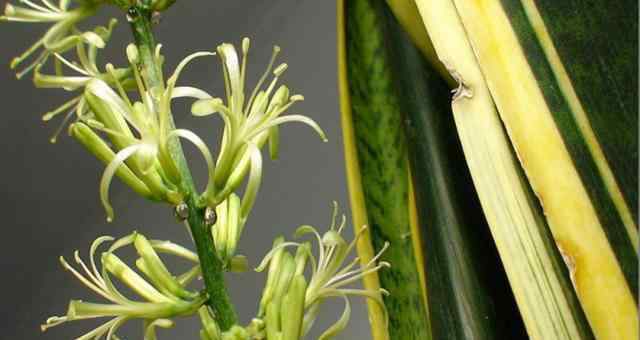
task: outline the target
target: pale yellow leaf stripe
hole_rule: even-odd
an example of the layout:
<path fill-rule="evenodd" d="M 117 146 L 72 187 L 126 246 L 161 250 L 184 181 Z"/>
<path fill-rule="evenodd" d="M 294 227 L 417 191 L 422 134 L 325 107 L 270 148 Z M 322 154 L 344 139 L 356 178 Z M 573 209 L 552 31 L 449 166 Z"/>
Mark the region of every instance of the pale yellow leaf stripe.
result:
<path fill-rule="evenodd" d="M 356 148 L 347 75 L 346 54 L 346 41 L 345 0 L 337 0 L 337 12 L 338 78 L 340 99 L 341 121 L 343 136 L 346 170 L 352 218 L 355 234 L 359 233 L 361 229 L 368 225 L 368 221 Z M 371 325 L 373 340 L 390 340 L 384 317 L 385 314 L 381 307 L 370 299 L 367 299 L 369 320 Z M 371 260 L 375 254 L 372 244 L 369 230 L 367 229 L 358 240 L 356 247 L 362 265 L 366 265 Z M 380 291 L 380 284 L 377 272 L 372 272 L 363 278 L 364 289 Z"/>
<path fill-rule="evenodd" d="M 490 93 L 454 4 L 449 0 L 416 0 L 419 10 L 439 58 L 461 84 L 452 103 L 453 112 L 467 162 L 484 211 L 529 335 L 533 339 L 581 339 L 581 332 L 570 307 L 570 297 L 565 296 L 562 273 L 549 250 L 549 241 L 543 219 L 531 197 L 527 183 L 521 175 L 519 165 L 512 152 L 509 140 L 504 132 Z"/>
<path fill-rule="evenodd" d="M 633 298 L 594 208 L 575 168 L 537 82 L 506 14 L 498 0 L 455 0 L 457 11 L 464 25 L 503 121 L 529 179 L 530 184 L 538 196 L 544 209 L 550 229 L 569 266 L 577 293 L 591 327 L 598 339 L 632 339 L 638 336 L 638 315 Z M 577 97 L 566 80 L 562 87 L 578 120 L 584 120 L 584 111 L 577 107 Z M 562 82 L 564 70 L 558 67 L 560 60 L 550 60 L 558 77 Z M 552 59 L 558 55 L 547 46 L 546 53 Z M 600 149 L 593 139 L 590 146 L 592 152 Z M 536 17 L 530 3 L 529 16 Z M 538 34 L 545 40 L 544 33 L 538 26 Z M 533 19 L 534 27 L 541 23 Z M 585 135 L 589 138 L 589 131 L 584 130 Z M 612 186 L 612 176 L 607 182 Z M 597 167 L 602 171 L 602 163 Z M 581 127 L 586 128 L 583 121 Z"/>

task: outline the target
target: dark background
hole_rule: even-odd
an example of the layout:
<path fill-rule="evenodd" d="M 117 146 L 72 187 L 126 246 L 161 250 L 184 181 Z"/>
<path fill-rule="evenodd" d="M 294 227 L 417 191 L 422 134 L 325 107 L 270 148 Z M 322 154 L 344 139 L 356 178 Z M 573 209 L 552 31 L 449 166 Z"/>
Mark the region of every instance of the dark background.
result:
<path fill-rule="evenodd" d="M 69 299 L 82 298 L 91 301 L 101 302 L 60 267 L 58 260 L 60 254 L 71 260 L 74 250 L 79 249 L 85 259 L 91 242 L 100 235 L 124 236 L 135 229 L 154 239 L 169 239 L 190 247 L 190 242 L 183 226 L 175 222 L 168 205 L 145 202 L 117 180 L 112 185 L 111 198 L 116 214 L 115 222 L 107 225 L 98 194 L 98 183 L 104 167 L 64 133 L 56 144 L 50 144 L 48 139 L 60 123 L 59 118 L 44 125 L 40 115 L 61 104 L 70 95 L 63 91 L 34 89 L 29 78 L 17 81 L 8 67 L 11 58 L 24 50 L 41 35 L 47 25 L 12 23 L 0 23 L 0 99 L 2 103 L 0 138 L 2 236 L 0 240 L 1 300 L 0 339 L 72 339 L 90 330 L 96 324 L 91 322 L 75 322 L 40 333 L 39 326 L 50 315 L 65 315 Z M 281 129 L 280 160 L 272 161 L 265 157 L 263 184 L 237 253 L 246 255 L 254 267 L 270 248 L 275 235 L 290 236 L 299 224 L 312 224 L 324 230 L 330 218 L 330 202 L 335 199 L 349 214 L 339 121 L 336 62 L 335 5 L 333 1 L 304 1 L 298 0 L 258 1 L 253 0 L 201 1 L 178 0 L 177 4 L 164 14 L 156 32 L 166 58 L 165 73 L 170 72 L 183 57 L 196 50 L 213 50 L 220 42 L 233 42 L 237 46 L 244 35 L 252 39 L 248 70 L 250 87 L 264 70 L 274 43 L 282 47 L 281 60 L 290 64 L 283 81 L 295 92 L 303 94 L 307 100 L 293 107 L 290 113 L 303 113 L 315 119 L 328 135 L 329 143 L 322 143 L 310 128 L 294 123 Z M 262 274 L 250 272 L 241 275 L 229 274 L 226 281 L 243 323 L 247 323 L 256 312 L 264 278 Z M 217 58 L 200 59 L 187 68 L 180 83 L 199 86 L 216 95 L 223 95 L 221 68 Z M 109 16 L 116 16 L 120 22 L 101 59 L 100 67 L 107 61 L 123 65 L 125 43 L 131 40 L 127 24 L 122 14 L 112 8 L 104 8 L 103 14 L 91 23 L 104 24 Z M 219 141 L 219 119 L 190 117 L 187 107 L 178 105 L 174 110 L 178 126 L 195 130 L 214 151 Z M 364 304 L 361 299 L 352 299 L 353 310 L 350 325 L 339 339 L 369 339 L 370 335 Z M 200 321 L 193 319 L 178 320 L 175 329 L 158 331 L 159 339 L 196 339 Z M 315 339 L 322 328 L 338 319 L 343 307 L 342 301 L 332 301 L 326 304 L 309 339 Z M 205 179 L 205 164 L 194 150 L 188 146 L 187 151 L 195 177 L 203 187 Z M 124 339 L 141 339 L 141 325 L 133 321 L 121 334 Z"/>

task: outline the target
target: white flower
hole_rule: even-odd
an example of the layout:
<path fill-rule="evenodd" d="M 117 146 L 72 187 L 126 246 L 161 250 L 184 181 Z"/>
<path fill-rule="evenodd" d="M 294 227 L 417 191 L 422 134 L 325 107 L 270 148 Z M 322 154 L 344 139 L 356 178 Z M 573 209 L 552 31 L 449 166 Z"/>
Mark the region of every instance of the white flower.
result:
<path fill-rule="evenodd" d="M 101 260 L 102 268 L 99 270 L 95 260 L 95 251 L 105 242 L 115 240 L 111 237 L 104 236 L 95 240 L 90 249 L 90 261 L 88 266 L 81 258 L 76 250 L 74 257 L 81 270 L 72 267 L 63 257 L 59 258 L 64 268 L 68 270 L 85 286 L 110 302 L 108 303 L 92 303 L 74 300 L 69 303 L 67 314 L 61 317 L 55 316 L 48 319 L 42 327 L 42 331 L 66 322 L 87 319 L 111 317 L 113 318 L 77 339 L 81 340 L 100 339 L 105 336 L 107 340 L 116 338 L 116 332 L 127 321 L 135 319 L 145 320 L 145 339 L 155 339 L 155 327 L 168 328 L 174 324 L 169 318 L 193 314 L 206 302 L 206 296 L 186 289 L 187 284 L 199 275 L 196 254 L 185 248 L 167 241 L 149 241 L 142 234 L 135 233 L 114 241 L 108 250 L 102 253 Z M 177 277 L 172 276 L 158 255 L 158 252 L 174 255 L 197 263 L 193 269 Z M 134 245 L 139 257 L 135 265 L 148 278 L 145 279 L 121 260 L 114 252 L 122 247 Z M 116 288 L 112 278 L 117 279 L 139 296 L 142 300 L 132 300 Z"/>
<path fill-rule="evenodd" d="M 191 131 L 171 128 L 170 121 L 172 99 L 178 97 L 189 97 L 202 98 L 208 96 L 203 91 L 189 87 L 176 87 L 175 84 L 183 68 L 194 58 L 213 54 L 206 52 L 194 53 L 183 60 L 178 66 L 163 89 L 147 88 L 137 69 L 138 51 L 134 45 L 128 45 L 127 53 L 140 96 L 141 101 L 131 102 L 122 84 L 116 80 L 115 85 L 118 92 L 114 91 L 105 81 L 95 78 L 86 83 L 85 98 L 96 119 L 85 121 L 91 127 L 107 134 L 117 152 L 114 158 L 105 169 L 100 185 L 100 196 L 110 221 L 113 217 L 113 211 L 108 199 L 108 190 L 112 179 L 118 170 L 126 164 L 147 186 L 157 199 L 178 205 L 182 200 L 182 195 L 176 190 L 180 183 L 180 175 L 168 151 L 168 142 L 173 138 L 181 137 L 190 141 L 201 151 L 210 170 L 209 182 L 206 191 L 213 191 L 213 159 L 205 143 Z M 156 53 L 156 58 L 160 58 L 159 49 Z"/>
<path fill-rule="evenodd" d="M 345 225 L 345 215 L 338 226 L 336 222 L 337 206 L 334 202 L 334 211 L 330 228 L 322 237 L 313 227 L 307 225 L 299 227 L 295 234 L 298 237 L 308 234 L 314 235 L 318 244 L 318 258 L 311 253 L 310 243 L 286 242 L 281 238 L 276 240 L 272 249 L 265 257 L 256 270 L 261 271 L 269 265 L 267 281 L 260 304 L 259 316 L 265 316 L 267 338 L 281 335 L 285 339 L 295 339 L 306 334 L 313 324 L 322 302 L 331 297 L 342 297 L 345 302 L 345 309 L 339 320 L 325 331 L 319 339 L 329 339 L 344 329 L 350 317 L 350 304 L 347 296 L 362 296 L 378 303 L 386 313 L 381 294 L 387 294 L 384 290 L 378 291 L 348 287 L 368 275 L 390 265 L 386 262 L 376 262 L 389 245 L 385 244 L 378 254 L 363 266 L 356 267 L 360 260 L 356 257 L 345 265 L 345 261 L 354 248 L 356 243 L 365 229 L 361 229 L 352 242 L 348 244 L 340 235 Z M 307 263 L 311 263 L 311 277 L 308 283 L 304 276 Z M 286 247 L 297 247 L 295 257 L 286 251 Z M 288 332 L 292 337 L 283 336 Z"/>
<path fill-rule="evenodd" d="M 112 85 L 118 82 L 122 83 L 127 90 L 135 89 L 135 82 L 130 68 L 116 68 L 107 63 L 106 71 L 100 71 L 97 65 L 97 54 L 98 50 L 95 45 L 85 42 L 79 42 L 75 47 L 76 57 L 72 62 L 60 53 L 53 53 L 55 74 L 42 74 L 42 64 L 35 67 L 33 80 L 36 87 L 41 88 L 59 88 L 70 92 L 84 89 L 88 82 L 93 79 L 100 79 Z M 56 142 L 57 137 L 75 112 L 76 121 L 94 118 L 83 95 L 81 94 L 42 116 L 43 121 L 48 121 L 61 114 L 65 114 L 62 122 L 51 139 L 52 144 Z M 112 19 L 107 27 L 98 26 L 94 31 L 104 42 L 108 41 L 117 20 Z M 75 74 L 65 74 L 65 67 Z"/>
<path fill-rule="evenodd" d="M 17 73 L 17 77 L 20 78 L 37 66 L 43 64 L 52 53 L 63 53 L 83 42 L 102 48 L 106 45 L 99 33 L 90 31 L 82 32 L 76 26 L 79 22 L 95 14 L 100 1 L 81 1 L 77 8 L 69 9 L 70 1 L 62 0 L 56 5 L 49 0 L 39 0 L 40 4 L 36 3 L 37 0 L 20 0 L 19 2 L 27 7 L 16 6 L 6 3 L 3 16 L 0 16 L 0 20 L 31 23 L 54 23 L 44 35 L 21 55 L 13 59 L 10 66 L 16 68 L 38 50 L 43 49 L 29 65 Z"/>
<path fill-rule="evenodd" d="M 313 120 L 301 115 L 281 115 L 296 102 L 304 99 L 301 95 L 289 95 L 289 90 L 284 84 L 275 89 L 279 78 L 287 68 L 286 64 L 281 64 L 273 70 L 274 77 L 267 88 L 263 89 L 263 84 L 271 71 L 280 48 L 275 47 L 271 60 L 266 70 L 249 96 L 245 95 L 245 85 L 247 56 L 249 48 L 249 39 L 245 38 L 242 42 L 243 57 L 241 62 L 233 45 L 225 43 L 218 46 L 217 51 L 223 67 L 226 101 L 220 98 L 203 98 L 192 105 L 192 113 L 197 116 L 204 116 L 219 113 L 225 123 L 220 154 L 217 159 L 214 180 L 214 193 L 206 192 L 203 198 L 211 208 L 216 206 L 238 187 L 252 162 L 257 160 L 256 153 L 259 157 L 259 150 L 269 139 L 271 156 L 276 158 L 278 147 L 278 126 L 284 123 L 297 121 L 309 125 L 326 141 L 325 134 Z M 250 179 L 248 187 L 253 187 Z"/>

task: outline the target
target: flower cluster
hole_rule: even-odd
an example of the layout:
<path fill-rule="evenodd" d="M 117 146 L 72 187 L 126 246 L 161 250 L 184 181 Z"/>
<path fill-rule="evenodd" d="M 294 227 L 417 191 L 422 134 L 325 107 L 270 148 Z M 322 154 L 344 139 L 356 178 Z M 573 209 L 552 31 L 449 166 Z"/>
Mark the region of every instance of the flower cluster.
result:
<path fill-rule="evenodd" d="M 173 159 L 169 153 L 169 141 L 173 138 L 181 137 L 195 144 L 202 153 L 209 166 L 213 167 L 213 159 L 205 143 L 191 131 L 173 128 L 171 121 L 171 100 L 178 97 L 201 97 L 206 96 L 202 91 L 189 87 L 176 87 L 175 85 L 182 70 L 192 59 L 211 53 L 196 53 L 184 59 L 178 66 L 163 88 L 150 88 L 143 80 L 138 70 L 139 56 L 137 48 L 133 45 L 128 45 L 127 54 L 139 94 L 140 101 L 131 101 L 128 96 L 124 84 L 114 78 L 115 89 L 103 80 L 95 78 L 90 80 L 85 87 L 84 97 L 94 117 L 72 124 L 71 133 L 79 140 L 94 154 L 98 154 L 100 149 L 110 153 L 104 160 L 108 165 L 103 174 L 100 184 L 100 196 L 110 221 L 113 217 L 113 210 L 108 198 L 108 190 L 114 175 L 121 171 L 121 179 L 126 173 L 134 176 L 124 180 L 128 183 L 133 182 L 137 183 L 132 188 L 147 198 L 165 201 L 176 205 L 182 202 L 183 196 L 179 190 L 181 179 Z M 104 133 L 115 150 L 109 152 L 107 144 L 95 131 Z M 156 58 L 160 60 L 159 48 L 156 52 Z M 212 178 L 206 190 L 211 190 Z"/>
<path fill-rule="evenodd" d="M 116 20 L 105 27 L 98 27 L 91 31 L 82 31 L 77 27 L 78 23 L 95 14 L 100 4 L 111 3 L 124 7 L 126 1 L 91 0 L 78 0 L 73 7 L 70 1 L 61 0 L 55 5 L 49 0 L 19 0 L 25 7 L 7 4 L 1 20 L 9 21 L 53 23 L 45 35 L 23 54 L 12 61 L 12 68 L 19 66 L 39 50 L 42 50 L 24 69 L 18 72 L 18 78 L 34 69 L 34 83 L 39 88 L 56 88 L 84 92 L 42 116 L 45 121 L 66 112 L 63 122 L 52 138 L 53 142 L 75 112 L 76 120 L 70 127 L 70 133 L 107 166 L 100 182 L 100 195 L 108 220 L 112 220 L 114 213 L 108 198 L 108 190 L 113 177 L 117 176 L 144 198 L 179 205 L 188 194 L 170 149 L 176 138 L 183 138 L 193 143 L 201 151 L 207 164 L 209 177 L 206 188 L 199 198 L 199 205 L 213 210 L 233 193 L 248 175 L 247 187 L 240 203 L 236 230 L 241 230 L 255 199 L 260 182 L 262 163 L 260 149 L 269 139 L 271 156 L 276 158 L 278 147 L 278 125 L 296 120 L 310 125 L 326 140 L 324 133 L 312 119 L 299 115 L 283 115 L 294 103 L 303 99 L 302 95 L 290 95 L 288 87 L 276 84 L 288 66 L 284 63 L 273 67 L 280 48 L 276 47 L 267 68 L 249 96 L 245 95 L 246 64 L 250 43 L 248 37 L 242 40 L 242 59 L 233 45 L 226 43 L 219 45 L 216 51 L 222 62 L 226 95 L 226 100 L 215 98 L 204 91 L 191 87 L 175 87 L 179 74 L 189 61 L 197 57 L 216 54 L 207 52 L 195 53 L 181 62 L 171 78 L 159 86 L 146 83 L 139 70 L 141 61 L 135 46 L 131 45 L 126 49 L 130 67 L 117 68 L 108 63 L 103 72 L 97 65 L 97 50 L 106 46 Z M 191 108 L 194 116 L 206 116 L 219 112 L 225 123 L 219 155 L 215 161 L 203 140 L 191 131 L 174 128 L 171 113 L 171 101 L 178 97 L 191 97 L 197 100 Z M 151 11 L 164 10 L 175 1 L 151 1 Z M 54 59 L 55 74 L 46 74 L 43 70 L 48 59 Z M 163 61 L 158 47 L 153 62 L 159 66 Z M 129 97 L 128 92 L 137 90 L 139 99 L 133 102 Z M 72 61 L 63 55 L 75 49 L 75 57 Z M 273 78 L 266 87 L 262 87 L 272 72 Z M 64 72 L 65 67 L 76 74 L 69 75 Z M 229 240 L 230 248 L 238 240 Z"/>
<path fill-rule="evenodd" d="M 118 329 L 126 322 L 135 319 L 143 320 L 145 324 L 145 339 L 155 339 L 155 327 L 167 328 L 173 326 L 172 317 L 194 314 L 206 301 L 205 295 L 187 290 L 187 285 L 200 274 L 196 254 L 185 248 L 167 241 L 147 240 L 142 234 L 135 233 L 117 240 L 100 256 L 101 269 L 96 264 L 96 252 L 103 243 L 115 240 L 111 237 L 105 236 L 95 240 L 90 249 L 90 258 L 89 265 L 82 260 L 76 250 L 74 257 L 76 262 L 81 269 L 79 270 L 70 265 L 63 257 L 59 258 L 63 267 L 72 273 L 83 285 L 110 302 L 108 303 L 93 303 L 76 300 L 71 301 L 65 316 L 50 317 L 42 327 L 43 331 L 49 328 L 66 322 L 97 318 L 112 318 L 79 338 L 83 340 L 102 339 L 105 335 L 107 339 L 115 339 Z M 171 274 L 157 253 L 165 253 L 183 258 L 195 263 L 194 268 L 176 277 Z M 115 253 L 119 249 L 133 245 L 139 257 L 134 263 L 143 276 L 123 262 Z M 139 300 L 132 300 L 115 287 L 114 278 L 129 288 L 139 296 Z"/>
<path fill-rule="evenodd" d="M 54 4 L 49 0 L 40 0 L 38 4 L 36 0 L 19 0 L 25 7 L 12 5 L 7 3 L 4 10 L 4 15 L 0 16 L 0 20 L 17 22 L 38 23 L 51 23 L 52 25 L 45 34 L 21 55 L 13 59 L 10 66 L 16 68 L 23 63 L 39 50 L 40 52 L 30 64 L 16 74 L 20 78 L 36 67 L 44 64 L 51 55 L 64 53 L 82 43 L 86 43 L 101 49 L 106 45 L 99 32 L 91 31 L 82 31 L 78 29 L 77 24 L 95 14 L 99 5 L 104 2 L 97 0 L 92 1 L 88 0 L 78 1 L 78 6 L 70 9 L 71 1 L 67 0 L 60 0 L 58 4 Z"/>
<path fill-rule="evenodd" d="M 91 48 L 87 54 L 82 43 L 78 48 L 79 65 L 56 54 L 56 62 L 79 72 L 80 76 L 67 76 L 58 69 L 55 75 L 44 75 L 36 68 L 36 84 L 42 87 L 59 87 L 71 90 L 83 88 L 85 93 L 46 115 L 46 120 L 74 106 L 78 119 L 70 127 L 71 134 L 99 159 L 107 164 L 100 183 L 100 196 L 110 221 L 114 214 L 108 198 L 109 186 L 114 176 L 118 176 L 136 192 L 146 198 L 178 205 L 185 199 L 181 176 L 169 147 L 177 137 L 191 141 L 201 152 L 208 167 L 208 184 L 198 199 L 201 207 L 205 206 L 221 215 L 239 217 L 224 223 L 235 223 L 230 229 L 239 232 L 225 242 L 231 255 L 254 201 L 261 181 L 262 167 L 261 147 L 270 139 L 270 150 L 273 157 L 277 154 L 278 125 L 298 120 L 311 126 L 326 140 L 324 133 L 312 119 L 299 115 L 281 115 L 294 103 L 303 99 L 300 95 L 290 95 L 287 87 L 282 85 L 271 95 L 287 65 L 282 64 L 273 71 L 274 78 L 265 90 L 261 86 L 270 73 L 279 49 L 276 48 L 266 71 L 245 103 L 244 85 L 249 39 L 243 39 L 243 57 L 240 65 L 234 46 L 222 43 L 216 50 L 221 57 L 227 94 L 227 104 L 202 90 L 187 86 L 176 86 L 180 73 L 189 62 L 198 57 L 214 55 L 214 52 L 199 52 L 186 57 L 162 86 L 150 87 L 139 72 L 140 56 L 134 44 L 127 47 L 129 67 L 117 69 L 108 63 L 105 73 L 99 72 L 95 64 L 95 50 Z M 225 125 L 220 153 L 215 161 L 205 142 L 192 131 L 174 128 L 171 110 L 172 99 L 186 97 L 197 99 L 192 108 L 193 115 L 202 116 L 218 113 L 223 117 Z M 248 175 L 247 185 L 240 203 L 236 205 L 235 191 Z M 137 89 L 139 101 L 132 101 L 127 93 Z M 159 47 L 154 57 L 159 65 L 163 62 Z M 106 38 L 111 29 L 105 29 L 103 34 Z"/>
<path fill-rule="evenodd" d="M 321 235 L 313 227 L 306 225 L 299 227 L 294 236 L 298 237 L 308 234 L 314 235 L 318 244 L 318 258 L 311 253 L 311 243 L 286 242 L 281 238 L 276 239 L 273 248 L 264 258 L 257 271 L 264 271 L 269 265 L 267 282 L 260 303 L 258 316 L 264 318 L 266 335 L 266 339 L 300 339 L 308 332 L 318 314 L 320 305 L 327 299 L 333 297 L 342 297 L 345 302 L 344 312 L 337 322 L 323 332 L 319 339 L 330 339 L 345 328 L 349 320 L 351 311 L 348 296 L 353 295 L 366 297 L 376 302 L 386 311 L 382 298 L 386 291 L 376 291 L 364 289 L 349 288 L 349 285 L 356 283 L 364 276 L 389 266 L 387 262 L 376 262 L 389 245 L 388 244 L 373 258 L 362 266 L 357 267 L 360 260 L 357 256 L 345 265 L 345 261 L 354 248 L 364 228 L 356 236 L 352 243 L 347 243 L 341 235 L 345 225 L 344 214 L 339 226 L 336 222 L 337 208 L 334 204 L 334 213 L 329 231 Z M 309 262 L 311 266 L 311 280 L 305 279 L 305 271 Z M 298 248 L 294 256 L 286 250 L 287 246 Z"/>
<path fill-rule="evenodd" d="M 74 258 L 81 270 L 74 268 L 64 258 L 60 257 L 61 264 L 89 289 L 106 299 L 109 303 L 92 303 L 76 300 L 70 302 L 66 316 L 53 316 L 42 326 L 43 330 L 67 322 L 79 320 L 110 317 L 111 319 L 77 339 L 89 340 L 102 338 L 115 339 L 119 328 L 128 321 L 136 319 L 145 321 L 145 339 L 155 339 L 155 327 L 167 328 L 173 326 L 172 318 L 199 314 L 202 323 L 201 338 L 207 340 L 290 339 L 301 339 L 308 333 L 318 314 L 321 305 L 327 298 L 340 297 L 345 300 L 345 308 L 339 320 L 323 332 L 319 339 L 330 339 L 343 330 L 349 321 L 351 311 L 348 296 L 362 296 L 373 300 L 383 307 L 382 294 L 386 294 L 385 290 L 376 291 L 349 287 L 364 276 L 389 266 L 387 262 L 378 262 L 387 245 L 372 259 L 359 267 L 359 257 L 346 261 L 362 233 L 357 234 L 353 242 L 347 243 L 341 235 L 345 225 L 344 215 L 338 225 L 335 206 L 330 229 L 321 236 L 313 227 L 306 225 L 299 227 L 295 234 L 296 238 L 310 233 L 317 239 L 318 255 L 314 257 L 310 242 L 285 242 L 283 238 L 276 239 L 272 248 L 255 271 L 268 270 L 267 281 L 260 301 L 258 314 L 247 327 L 236 325 L 225 332 L 221 331 L 209 307 L 204 304 L 207 299 L 205 294 L 191 291 L 187 287 L 201 273 L 197 254 L 183 247 L 168 241 L 149 240 L 137 232 L 117 240 L 107 236 L 100 237 L 91 245 L 89 266 L 82 260 L 76 250 Z M 174 255 L 192 262 L 193 268 L 180 275 L 173 277 L 158 254 Z M 127 246 L 133 246 L 139 256 L 135 263 L 138 271 L 134 270 L 118 257 L 115 252 Z M 114 278 L 138 295 L 139 300 L 132 300 L 120 291 L 114 282 Z M 99 256 L 101 268 L 96 265 L 96 252 L 103 243 L 113 241 L 112 245 Z M 246 268 L 246 260 L 234 256 L 235 270 Z M 289 247 L 297 248 L 294 255 L 288 251 Z"/>
<path fill-rule="evenodd" d="M 100 181 L 100 198 L 110 222 L 115 214 L 109 199 L 109 187 L 116 176 L 143 198 L 172 204 L 180 220 L 187 220 L 189 212 L 203 213 L 217 252 L 216 270 L 243 271 L 248 267 L 247 260 L 235 252 L 262 181 L 262 149 L 268 141 L 271 159 L 278 158 L 280 124 L 292 122 L 307 124 L 326 142 L 325 134 L 315 121 L 301 114 L 284 114 L 304 97 L 279 83 L 288 65 L 275 63 L 281 48 L 275 46 L 265 71 L 250 92 L 246 92 L 247 64 L 250 42 L 246 37 L 241 42 L 241 56 L 231 43 L 220 44 L 214 51 L 193 53 L 179 63 L 170 77 L 163 79 L 161 45 L 141 43 L 139 48 L 132 44 L 126 47 L 127 67 L 98 66 L 98 53 L 110 39 L 116 20 L 88 31 L 80 30 L 78 25 L 96 12 L 102 4 L 113 4 L 127 11 L 127 17 L 134 27 L 172 5 L 176 0 L 58 0 L 18 0 L 23 6 L 6 5 L 0 20 L 51 24 L 47 32 L 26 51 L 11 62 L 12 69 L 27 63 L 17 74 L 18 79 L 31 72 L 36 87 L 61 89 L 78 94 L 42 117 L 45 122 L 64 114 L 63 122 L 52 137 L 53 142 L 69 121 L 69 134 L 107 166 Z M 386 246 L 371 260 L 359 266 L 360 259 L 347 260 L 362 232 L 350 244 L 341 236 L 346 220 L 337 221 L 336 204 L 329 230 L 321 236 L 312 226 L 300 226 L 294 237 L 313 235 L 317 241 L 318 255 L 313 255 L 311 242 L 286 242 L 279 237 L 256 271 L 269 270 L 257 317 L 245 327 L 220 319 L 221 330 L 207 293 L 189 290 L 188 285 L 202 274 L 198 254 L 168 241 L 149 240 L 137 232 L 122 238 L 100 237 L 91 245 L 88 264 L 75 252 L 75 268 L 61 257 L 61 264 L 83 284 L 109 302 L 97 303 L 72 300 L 65 315 L 50 317 L 43 326 L 43 330 L 70 321 L 108 317 L 110 319 L 77 339 L 116 339 L 120 326 L 133 319 L 144 321 L 144 339 L 155 340 L 155 329 L 173 327 L 173 317 L 199 314 L 203 327 L 200 334 L 202 340 L 301 339 L 310 330 L 324 301 L 332 297 L 344 298 L 346 308 L 338 321 L 322 333 L 320 340 L 329 339 L 344 329 L 350 317 L 349 296 L 364 296 L 384 306 L 381 295 L 387 292 L 350 287 L 364 276 L 389 265 L 378 261 Z M 197 117 L 220 115 L 224 124 L 218 156 L 214 157 L 204 140 L 193 132 L 175 126 L 172 110 L 173 99 L 186 97 L 192 99 L 191 114 Z M 215 97 L 203 90 L 189 86 L 176 86 L 182 71 L 193 59 L 216 55 L 221 59 L 225 98 Z M 191 142 L 200 152 L 207 166 L 207 183 L 203 192 L 195 192 L 180 146 L 181 139 Z M 160 253 L 185 258 L 194 266 L 182 275 L 173 276 L 160 257 Z M 125 247 L 133 247 L 138 255 L 134 270 L 115 253 Z M 106 242 L 113 242 L 109 248 L 96 259 L 96 251 Z M 119 289 L 121 284 L 137 296 L 133 300 Z M 53 60 L 53 71 L 47 71 L 48 60 Z M 247 180 L 241 196 L 236 191 Z M 295 255 L 288 248 L 296 248 Z"/>
<path fill-rule="evenodd" d="M 62 122 L 51 138 L 51 142 L 55 143 L 58 136 L 75 114 L 76 121 L 94 119 L 93 115 L 82 92 L 87 84 L 94 79 L 99 79 L 110 84 L 120 83 L 124 85 L 127 90 L 133 89 L 134 84 L 131 68 L 115 68 L 112 64 L 107 64 L 104 71 L 100 70 L 97 64 L 97 54 L 98 50 L 96 46 L 81 41 L 76 45 L 75 52 L 76 56 L 75 60 L 71 61 L 60 53 L 53 53 L 55 70 L 54 74 L 47 74 L 43 72 L 44 65 L 35 66 L 33 81 L 37 88 L 56 88 L 71 92 L 81 92 L 55 109 L 44 114 L 42 118 L 46 123 L 59 115 L 64 114 Z M 98 26 L 95 31 L 105 42 L 109 40 L 113 29 L 117 22 L 114 18 L 106 27 Z M 74 73 L 65 74 L 65 68 Z"/>
<path fill-rule="evenodd" d="M 255 159 L 259 156 L 258 150 L 269 140 L 270 144 L 270 153 L 273 159 L 278 155 L 278 125 L 290 122 L 300 122 L 311 126 L 325 142 L 326 136 L 320 127 L 310 118 L 300 115 L 281 116 L 295 103 L 304 99 L 301 95 L 291 95 L 287 86 L 281 85 L 276 89 L 277 82 L 287 68 L 287 64 L 283 63 L 273 69 L 274 64 L 280 48 L 276 46 L 266 70 L 248 97 L 245 92 L 246 67 L 250 41 L 246 37 L 242 42 L 242 57 L 241 61 L 234 46 L 225 42 L 217 47 L 217 53 L 221 60 L 223 66 L 226 102 L 221 98 L 212 98 L 200 99 L 192 105 L 192 113 L 196 116 L 205 116 L 217 113 L 221 116 L 225 124 L 220 153 L 216 165 L 214 180 L 216 191 L 212 196 L 206 192 L 204 198 L 210 206 L 215 206 L 224 200 L 237 187 Z M 241 213 L 245 216 L 253 201 L 252 197 L 245 205 Z M 262 88 L 270 73 L 274 75 L 267 88 Z M 252 191 L 251 179 L 247 190 Z"/>

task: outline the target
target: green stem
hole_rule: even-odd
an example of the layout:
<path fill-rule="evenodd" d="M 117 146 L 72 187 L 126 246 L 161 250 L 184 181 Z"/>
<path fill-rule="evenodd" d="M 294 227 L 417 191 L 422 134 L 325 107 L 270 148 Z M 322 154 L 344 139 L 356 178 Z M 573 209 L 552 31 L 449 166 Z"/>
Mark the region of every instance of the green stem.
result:
<path fill-rule="evenodd" d="M 204 209 L 199 208 L 197 202 L 197 193 L 183 152 L 180 144 L 176 138 L 169 142 L 169 152 L 176 163 L 182 179 L 181 190 L 185 197 L 185 202 L 189 208 L 188 223 L 190 227 L 199 257 L 206 290 L 209 298 L 207 304 L 213 310 L 220 328 L 225 331 L 237 323 L 237 315 L 230 301 L 224 282 L 224 271 L 223 264 L 217 254 L 210 230 L 204 220 Z M 137 6 L 131 7 L 128 14 L 135 42 L 139 51 L 141 72 L 148 89 L 165 88 L 161 69 L 154 57 L 154 51 L 156 46 L 151 27 L 150 0 L 140 0 Z M 170 117 L 170 129 L 174 126 L 173 118 Z"/>

